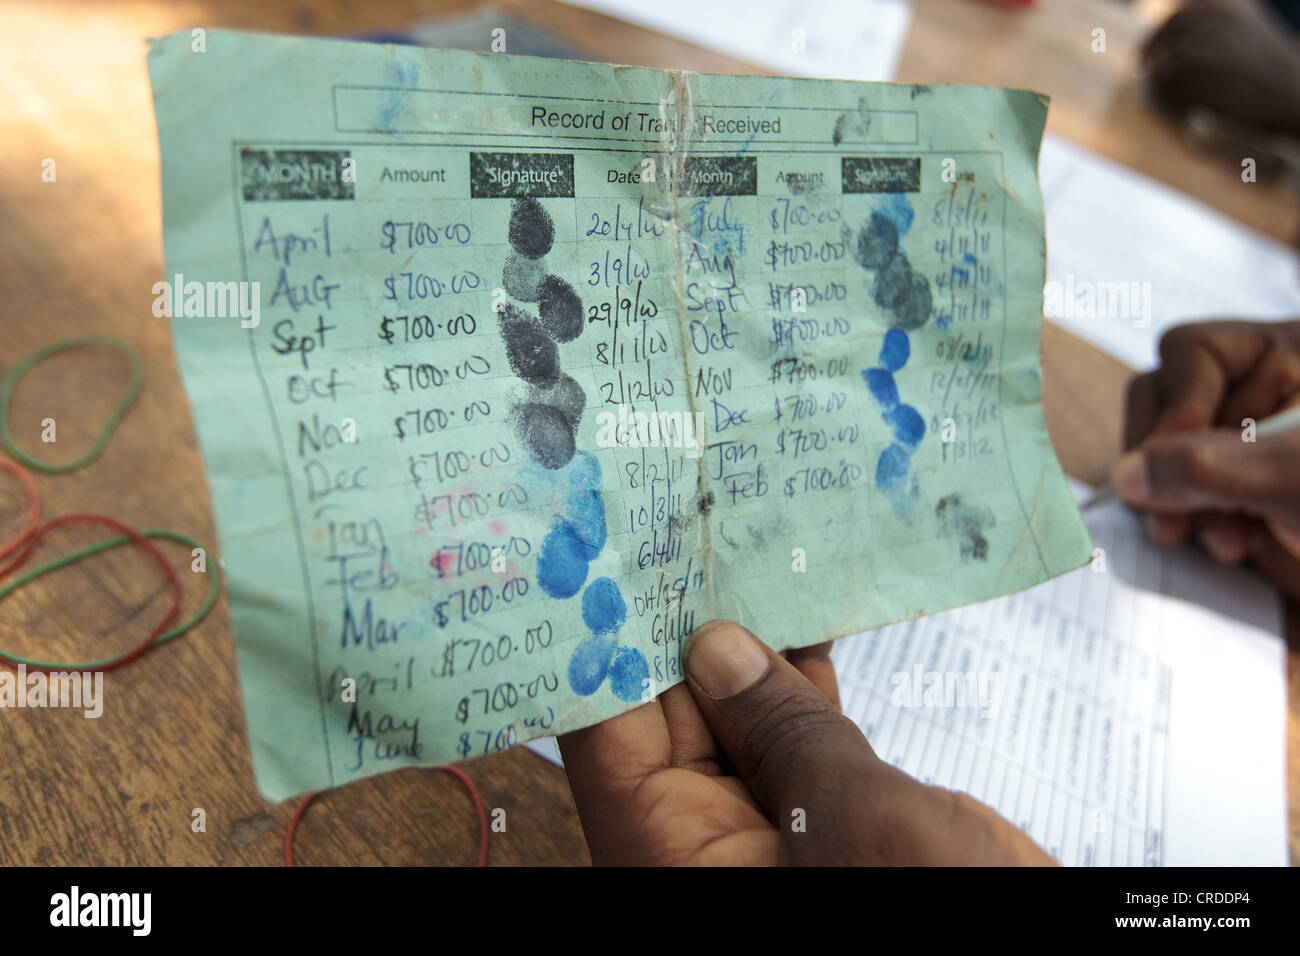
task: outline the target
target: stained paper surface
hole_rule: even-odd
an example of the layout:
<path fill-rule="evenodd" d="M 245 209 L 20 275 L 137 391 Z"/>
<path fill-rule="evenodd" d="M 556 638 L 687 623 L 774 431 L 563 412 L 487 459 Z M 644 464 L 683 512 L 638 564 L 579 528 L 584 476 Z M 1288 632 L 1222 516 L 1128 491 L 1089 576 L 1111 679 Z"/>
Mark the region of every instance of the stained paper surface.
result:
<path fill-rule="evenodd" d="M 1049 444 L 1040 409 L 1039 350 L 1044 231 L 1035 164 L 1047 103 L 1033 92 L 706 75 L 346 42 L 209 32 L 199 52 L 190 33 L 156 40 L 149 57 L 162 147 L 166 261 L 177 353 L 202 444 L 221 537 L 257 782 L 275 800 L 403 766 L 452 762 L 591 724 L 641 704 L 681 679 L 680 650 L 694 627 L 715 616 L 738 619 L 775 648 L 805 645 L 1027 587 L 1087 562 L 1092 547 Z"/>

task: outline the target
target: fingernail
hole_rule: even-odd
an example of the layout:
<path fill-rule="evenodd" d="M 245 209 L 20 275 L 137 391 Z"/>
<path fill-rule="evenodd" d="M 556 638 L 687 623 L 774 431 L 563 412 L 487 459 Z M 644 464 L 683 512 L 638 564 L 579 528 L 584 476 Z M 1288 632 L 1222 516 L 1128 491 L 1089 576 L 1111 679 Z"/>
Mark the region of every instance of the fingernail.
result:
<path fill-rule="evenodd" d="M 1224 564 L 1234 564 L 1241 560 L 1242 554 L 1242 542 L 1240 537 L 1231 533 L 1214 529 L 1204 529 L 1198 536 L 1199 541 L 1208 553 L 1217 561 Z"/>
<path fill-rule="evenodd" d="M 1117 493 L 1121 498 L 1131 501 L 1147 501 L 1150 496 L 1146 464 L 1141 452 L 1131 451 L 1122 456 L 1115 464 L 1112 475 L 1112 482 Z"/>
<path fill-rule="evenodd" d="M 722 622 L 696 631 L 689 641 L 686 651 L 686 668 L 691 677 L 714 699 L 725 699 L 733 696 L 756 684 L 768 670 L 769 662 L 765 649 L 755 637 L 738 625 L 730 622 Z"/>

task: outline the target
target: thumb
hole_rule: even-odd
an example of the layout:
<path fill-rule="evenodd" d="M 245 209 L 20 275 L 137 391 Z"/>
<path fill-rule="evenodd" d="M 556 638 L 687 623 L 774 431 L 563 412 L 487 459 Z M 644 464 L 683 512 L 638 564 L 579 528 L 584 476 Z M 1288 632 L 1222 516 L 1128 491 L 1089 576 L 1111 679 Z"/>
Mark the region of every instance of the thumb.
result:
<path fill-rule="evenodd" d="M 1181 513 L 1204 510 L 1239 511 L 1292 524 L 1300 519 L 1300 489 L 1292 476 L 1300 465 L 1300 437 L 1294 431 L 1247 442 L 1238 429 L 1219 428 L 1150 437 L 1142 446 L 1122 456 L 1115 465 L 1112 481 L 1119 496 L 1132 505 L 1156 512 Z"/>
<path fill-rule="evenodd" d="M 837 800 L 836 788 L 844 781 L 863 783 L 889 769 L 875 754 L 857 726 L 841 714 L 805 676 L 740 625 L 729 621 L 712 621 L 694 632 L 684 652 L 688 685 L 708 725 L 755 798 L 782 830 L 797 809 L 826 821 L 846 812 L 842 793 Z"/>

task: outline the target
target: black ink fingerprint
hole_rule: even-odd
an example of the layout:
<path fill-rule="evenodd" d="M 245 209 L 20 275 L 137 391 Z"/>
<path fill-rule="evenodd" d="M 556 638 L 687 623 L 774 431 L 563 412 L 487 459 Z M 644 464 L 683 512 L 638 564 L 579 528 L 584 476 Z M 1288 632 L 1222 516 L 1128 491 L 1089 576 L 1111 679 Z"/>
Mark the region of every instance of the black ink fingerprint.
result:
<path fill-rule="evenodd" d="M 988 551 L 988 542 L 983 533 L 985 528 L 996 523 L 995 517 L 990 509 L 965 505 L 958 494 L 951 494 L 939 500 L 934 510 L 943 536 L 958 540 L 960 558 L 987 561 Z"/>
<path fill-rule="evenodd" d="M 873 299 L 883 310 L 892 311 L 903 302 L 912 289 L 913 272 L 906 256 L 896 251 L 876 274 L 873 289 Z"/>
<path fill-rule="evenodd" d="M 683 513 L 671 513 L 668 518 L 668 533 L 680 537 L 685 537 L 690 530 L 695 521 L 698 520 L 699 515 L 691 512 Z"/>
<path fill-rule="evenodd" d="M 890 218 L 878 212 L 873 212 L 869 220 L 858 232 L 853 247 L 854 259 L 866 270 L 875 272 L 872 288 L 874 302 L 885 312 L 889 326 L 907 331 L 921 327 L 929 320 L 933 302 L 929 280 L 913 270 L 906 255 L 899 246 L 897 226 Z M 844 235 L 847 242 L 851 233 L 846 229 Z"/>
<path fill-rule="evenodd" d="M 929 280 L 913 272 L 910 290 L 900 303 L 891 310 L 892 322 L 893 327 L 906 331 L 911 331 L 924 325 L 930 318 L 932 306 L 932 295 Z"/>
<path fill-rule="evenodd" d="M 545 273 L 545 266 L 542 261 L 525 257 L 512 250 L 507 257 L 503 270 L 503 286 L 508 294 L 519 301 L 536 302 L 538 298 L 539 286 Z"/>
<path fill-rule="evenodd" d="M 558 342 L 569 342 L 582 333 L 584 321 L 582 302 L 570 284 L 556 275 L 547 275 L 541 281 L 538 292 L 539 312 L 541 324 L 547 333 Z"/>
<path fill-rule="evenodd" d="M 855 259 L 864 268 L 874 270 L 879 269 L 887 263 L 890 257 L 898 249 L 898 238 L 897 227 L 889 218 L 879 213 L 873 213 L 868 223 L 859 231 L 854 252 Z"/>
<path fill-rule="evenodd" d="M 865 98 L 860 98 L 856 111 L 846 111 L 837 118 L 832 133 L 832 145 L 838 145 L 847 138 L 864 139 L 870 131 L 872 116 Z"/>
<path fill-rule="evenodd" d="M 507 303 L 500 314 L 500 325 L 509 364 L 518 377 L 529 384 L 544 388 L 551 388 L 561 376 L 558 349 L 555 343 L 546 333 L 536 318 Z"/>
<path fill-rule="evenodd" d="M 546 254 L 551 249 L 554 237 L 554 225 L 550 216 L 536 199 L 529 197 L 515 199 L 508 227 L 508 238 L 511 246 L 521 255 L 530 259 L 537 259 Z"/>
<path fill-rule="evenodd" d="M 540 403 L 530 403 L 514 407 L 514 422 L 517 435 L 533 460 L 545 468 L 554 470 L 563 467 L 571 460 L 575 452 L 575 440 L 573 427 L 564 412 L 551 405 Z"/>
<path fill-rule="evenodd" d="M 569 420 L 575 431 L 585 409 L 586 398 L 584 390 L 573 378 L 567 375 L 561 375 L 556 383 L 549 390 L 530 386 L 528 398 L 529 403 L 547 404 L 559 409 Z"/>
<path fill-rule="evenodd" d="M 846 113 L 838 117 L 834 125 L 832 135 L 832 144 L 836 146 L 840 145 L 843 140 L 850 114 Z"/>

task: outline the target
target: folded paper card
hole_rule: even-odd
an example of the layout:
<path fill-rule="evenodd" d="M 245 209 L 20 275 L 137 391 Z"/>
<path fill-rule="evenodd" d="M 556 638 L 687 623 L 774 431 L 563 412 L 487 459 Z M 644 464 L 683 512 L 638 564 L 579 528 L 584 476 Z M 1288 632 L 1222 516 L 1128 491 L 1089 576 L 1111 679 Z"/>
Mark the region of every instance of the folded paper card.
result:
<path fill-rule="evenodd" d="M 695 626 L 717 616 L 738 619 L 775 648 L 800 646 L 1024 588 L 1087 562 L 1092 547 L 1049 444 L 1040 409 L 1039 350 L 1044 244 L 1035 162 L 1046 111 L 1044 97 L 1021 91 L 709 75 L 333 41 L 209 31 L 156 40 L 149 57 L 161 141 L 167 271 L 154 311 L 169 315 L 205 458 L 227 575 L 252 752 L 260 789 L 274 800 L 400 767 L 456 761 L 591 724 L 642 704 L 681 679 L 681 647 Z"/>

